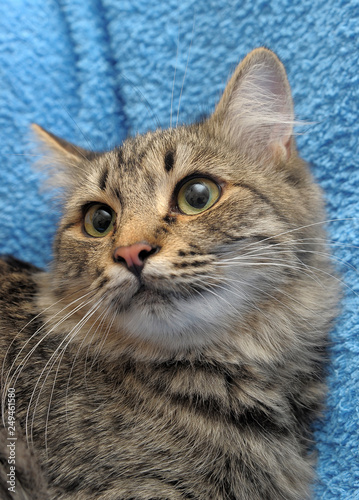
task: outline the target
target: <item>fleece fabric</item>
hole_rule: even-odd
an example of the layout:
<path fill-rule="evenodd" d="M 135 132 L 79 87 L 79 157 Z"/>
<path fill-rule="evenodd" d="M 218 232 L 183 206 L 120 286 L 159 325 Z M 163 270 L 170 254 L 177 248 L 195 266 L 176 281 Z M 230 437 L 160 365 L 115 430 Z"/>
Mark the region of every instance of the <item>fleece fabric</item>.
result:
<path fill-rule="evenodd" d="M 41 174 L 33 169 L 33 142 L 28 127 L 34 122 L 83 147 L 105 150 L 121 142 L 127 135 L 177 123 L 188 123 L 212 111 L 230 74 L 243 56 L 253 48 L 264 45 L 275 51 L 285 64 L 293 93 L 297 118 L 312 123 L 297 135 L 300 154 L 312 165 L 312 171 L 325 192 L 334 258 L 341 273 L 344 295 L 341 314 L 332 332 L 331 362 L 327 408 L 323 420 L 317 424 L 318 478 L 313 498 L 325 500 L 359 499 L 359 340 L 358 302 L 359 158 L 359 1 L 354 0 L 131 0 L 14 0 L 0 3 L 0 254 L 11 254 L 40 266 L 46 266 L 51 258 L 51 244 L 58 219 L 49 194 L 41 189 Z"/>

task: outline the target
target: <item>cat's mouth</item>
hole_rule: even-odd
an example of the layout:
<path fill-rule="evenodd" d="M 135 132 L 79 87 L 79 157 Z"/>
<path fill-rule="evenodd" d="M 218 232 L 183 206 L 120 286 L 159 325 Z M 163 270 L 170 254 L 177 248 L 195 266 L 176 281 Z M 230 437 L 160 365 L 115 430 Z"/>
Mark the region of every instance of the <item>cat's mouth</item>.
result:
<path fill-rule="evenodd" d="M 118 313 L 129 313 L 137 315 L 143 313 L 150 315 L 160 316 L 167 315 L 171 311 L 177 311 L 182 307 L 193 306 L 197 303 L 198 299 L 209 301 L 213 294 L 210 294 L 202 284 L 191 283 L 191 285 L 184 286 L 184 285 L 176 287 L 173 282 L 169 283 L 165 282 L 161 283 L 162 287 L 158 282 L 153 283 L 149 280 L 141 280 L 137 285 L 136 289 L 127 295 L 120 294 L 114 304 Z"/>
<path fill-rule="evenodd" d="M 138 289 L 134 294 L 132 298 L 133 299 L 137 298 L 136 297 L 153 294 L 158 294 L 158 292 L 150 289 L 150 288 L 143 283 L 141 281 L 141 283 Z"/>
<path fill-rule="evenodd" d="M 157 304 L 161 305 L 166 304 L 168 305 L 179 300 L 189 300 L 194 294 L 194 290 L 187 290 L 184 288 L 180 290 L 171 289 L 165 288 L 167 289 L 152 286 L 149 284 L 141 282 L 139 287 L 136 292 L 132 296 L 130 302 L 130 307 L 135 305 L 138 306 L 153 306 Z"/>
<path fill-rule="evenodd" d="M 204 283 L 193 282 L 189 285 L 168 280 L 155 280 L 151 282 L 149 278 L 144 277 L 143 283 L 137 283 L 136 288 L 124 298 L 119 295 L 117 301 L 112 303 L 116 308 L 116 324 L 119 331 L 125 331 L 128 335 L 141 339 L 146 339 L 153 343 L 165 343 L 172 349 L 181 346 L 202 344 L 204 341 L 208 342 L 210 337 L 217 338 L 218 330 L 217 325 L 218 321 L 223 322 L 228 319 L 228 313 L 223 307 L 223 302 L 229 303 L 232 298 L 230 290 L 225 290 L 223 286 L 218 293 L 213 293 L 204 287 Z"/>
<path fill-rule="evenodd" d="M 143 283 L 141 283 L 138 289 L 132 297 L 132 301 L 133 300 L 137 301 L 138 298 L 141 302 L 146 301 L 146 303 L 150 303 L 168 301 L 179 295 L 172 291 L 168 291 L 161 290 L 157 288 L 153 288 Z"/>

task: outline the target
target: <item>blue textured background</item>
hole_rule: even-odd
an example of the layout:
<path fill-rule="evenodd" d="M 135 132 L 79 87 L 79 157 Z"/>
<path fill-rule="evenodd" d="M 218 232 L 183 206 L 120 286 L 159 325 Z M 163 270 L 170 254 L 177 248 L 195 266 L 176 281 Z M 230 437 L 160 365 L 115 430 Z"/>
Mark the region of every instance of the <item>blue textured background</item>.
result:
<path fill-rule="evenodd" d="M 225 0 L 166 0 L 14 0 L 0 3 L 0 221 L 0 253 L 10 253 L 41 266 L 51 259 L 51 243 L 57 220 L 48 194 L 40 191 L 40 176 L 32 170 L 33 157 L 29 124 L 34 121 L 81 146 L 106 150 L 130 134 L 169 125 L 173 77 L 176 68 L 172 121 L 176 122 L 183 77 L 188 63 L 181 101 L 179 122 L 189 122 L 212 110 L 230 73 L 245 54 L 256 46 L 265 45 L 277 52 L 286 66 L 293 91 L 298 118 L 315 122 L 304 135 L 297 137 L 302 156 L 312 164 L 314 174 L 326 192 L 329 219 L 341 219 L 329 225 L 334 251 L 343 273 L 346 293 L 341 316 L 333 333 L 332 364 L 329 381 L 330 387 L 325 421 L 318 425 L 319 477 L 315 498 L 324 500 L 359 499 L 359 410 L 358 273 L 352 266 L 358 266 L 358 245 L 359 133 L 359 4 L 357 0 Z"/>

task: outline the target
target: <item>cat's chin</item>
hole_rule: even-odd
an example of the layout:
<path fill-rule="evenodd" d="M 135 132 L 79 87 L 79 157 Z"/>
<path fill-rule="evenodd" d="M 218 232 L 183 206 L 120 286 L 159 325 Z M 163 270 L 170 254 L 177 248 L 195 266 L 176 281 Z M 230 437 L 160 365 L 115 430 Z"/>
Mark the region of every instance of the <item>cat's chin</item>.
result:
<path fill-rule="evenodd" d="M 194 347 L 205 346 L 223 338 L 225 331 L 229 331 L 233 325 L 240 317 L 240 307 L 238 311 L 238 303 L 232 311 L 236 314 L 229 313 L 227 308 L 223 307 L 224 302 L 229 303 L 233 296 L 230 292 L 216 295 L 207 292 L 190 296 L 164 292 L 141 287 L 133 296 L 130 302 L 123 308 L 118 310 L 116 317 L 115 324 L 119 330 L 124 332 L 131 338 L 157 344 L 171 350 Z"/>

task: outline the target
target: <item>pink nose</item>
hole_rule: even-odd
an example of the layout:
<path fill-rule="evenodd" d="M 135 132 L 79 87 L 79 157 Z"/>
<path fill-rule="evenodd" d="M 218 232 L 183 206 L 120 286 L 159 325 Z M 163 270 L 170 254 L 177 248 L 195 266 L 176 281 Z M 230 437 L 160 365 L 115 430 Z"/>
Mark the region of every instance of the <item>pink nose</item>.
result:
<path fill-rule="evenodd" d="M 154 247 L 147 243 L 140 242 L 129 246 L 122 246 L 115 249 L 114 254 L 114 258 L 115 262 L 123 263 L 127 266 L 128 270 L 134 274 L 139 277 L 144 266 L 146 259 L 151 255 L 158 251 L 158 247 Z"/>

